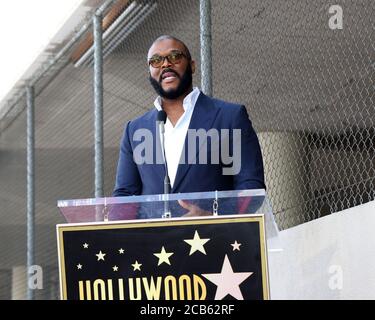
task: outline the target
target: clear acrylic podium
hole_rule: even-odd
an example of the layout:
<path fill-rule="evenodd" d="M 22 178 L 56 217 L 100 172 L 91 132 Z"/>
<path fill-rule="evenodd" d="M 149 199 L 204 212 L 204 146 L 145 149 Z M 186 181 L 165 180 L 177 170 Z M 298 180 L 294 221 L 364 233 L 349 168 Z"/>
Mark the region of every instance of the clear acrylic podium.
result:
<path fill-rule="evenodd" d="M 254 189 L 252 190 L 239 190 L 208 192 L 167 194 L 136 196 L 79 199 L 65 200 L 58 201 L 57 206 L 64 217 L 67 223 L 78 223 L 146 219 L 157 219 L 166 218 L 166 213 L 170 213 L 169 218 L 179 218 L 183 217 L 189 211 L 183 208 L 178 201 L 183 201 L 202 209 L 204 215 L 212 215 L 257 214 L 264 215 L 267 241 L 268 251 L 280 250 L 278 238 L 278 227 L 275 221 L 270 203 L 265 190 L 263 189 Z"/>
<path fill-rule="evenodd" d="M 202 210 L 202 215 L 222 215 L 245 214 L 264 214 L 266 225 L 267 238 L 273 238 L 278 236 L 278 228 L 275 222 L 269 200 L 264 189 L 257 189 L 255 190 L 240 190 L 208 192 L 167 194 L 136 196 L 80 199 L 66 200 L 60 200 L 57 205 L 60 211 L 68 223 L 74 223 L 95 222 L 144 219 L 179 218 L 183 217 L 190 211 L 180 206 L 180 201 L 197 207 Z M 165 214 L 170 212 L 170 216 Z"/>
<path fill-rule="evenodd" d="M 186 288 L 178 289 L 178 285 L 190 280 L 188 273 L 190 272 L 192 284 L 193 278 L 200 274 L 200 282 L 206 291 L 203 293 L 196 288 L 192 292 L 197 295 L 200 291 L 200 297 L 194 297 L 190 294 L 191 299 L 199 299 L 203 296 L 209 299 L 222 299 L 219 294 L 219 283 L 217 290 L 209 280 L 216 271 L 235 270 L 234 262 L 240 266 L 250 258 L 257 261 L 254 265 L 260 275 L 259 280 L 253 275 L 249 284 L 249 289 L 237 289 L 224 296 L 238 299 L 253 299 L 251 285 L 251 281 L 255 281 L 261 293 L 254 299 L 270 299 L 269 292 L 267 261 L 268 253 L 278 249 L 278 231 L 265 190 L 243 190 L 137 196 L 66 200 L 58 201 L 58 207 L 68 223 L 57 226 L 61 293 L 63 299 L 100 300 L 107 299 L 105 283 L 94 282 L 107 277 L 112 291 L 112 281 L 121 281 L 114 277 L 109 265 L 105 270 L 96 269 L 105 265 L 104 257 L 118 259 L 113 250 L 123 250 L 111 246 L 113 242 L 119 247 L 122 240 L 126 238 L 125 244 L 131 244 L 129 254 L 134 261 L 130 268 L 121 260 L 113 260 L 111 267 L 115 271 L 128 269 L 123 273 L 122 282 L 130 279 L 133 287 L 133 278 L 148 268 L 147 274 L 140 278 L 145 282 L 163 279 L 163 275 L 170 281 L 176 281 L 173 296 L 168 287 L 163 281 L 159 288 L 165 286 L 164 299 L 178 300 Z M 96 268 L 89 269 L 101 271 L 100 277 L 89 274 L 82 276 L 86 265 L 80 255 L 94 248 L 94 243 L 97 247 L 94 253 L 98 258 L 86 263 L 94 264 Z M 129 287 L 129 291 L 116 296 L 117 291 L 110 296 L 137 298 L 132 290 L 136 290 L 141 295 L 141 299 L 155 299 L 155 292 L 149 292 L 146 282 L 146 289 Z M 155 259 L 160 256 L 164 258 L 157 264 Z M 112 239 L 104 239 L 106 231 Z M 140 257 L 139 252 L 146 252 L 144 258 Z M 190 271 L 182 270 L 187 266 L 192 267 Z M 130 252 L 138 245 L 138 251 Z M 171 263 L 174 267 L 166 272 Z M 178 280 L 179 274 L 186 278 Z M 99 245 L 99 240 L 108 245 Z M 103 261 L 99 261 L 99 256 L 103 257 Z M 247 272 L 249 277 L 254 272 Z M 170 262 L 168 256 L 174 257 Z M 250 235 L 254 230 L 256 235 Z M 249 270 L 253 270 L 250 263 Z M 155 239 L 150 242 L 155 234 Z M 76 243 L 81 243 L 77 248 Z M 207 258 L 208 252 L 211 258 Z"/>

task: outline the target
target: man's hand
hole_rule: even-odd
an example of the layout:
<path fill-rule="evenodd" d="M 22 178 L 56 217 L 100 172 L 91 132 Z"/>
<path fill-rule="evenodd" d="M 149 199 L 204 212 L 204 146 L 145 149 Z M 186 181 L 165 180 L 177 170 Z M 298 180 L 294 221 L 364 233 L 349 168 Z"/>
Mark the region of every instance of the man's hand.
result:
<path fill-rule="evenodd" d="M 193 204 L 186 202 L 188 201 L 178 200 L 178 202 L 180 205 L 180 206 L 189 211 L 182 217 L 199 216 L 208 216 L 212 215 L 212 213 L 208 211 L 206 211 Z"/>

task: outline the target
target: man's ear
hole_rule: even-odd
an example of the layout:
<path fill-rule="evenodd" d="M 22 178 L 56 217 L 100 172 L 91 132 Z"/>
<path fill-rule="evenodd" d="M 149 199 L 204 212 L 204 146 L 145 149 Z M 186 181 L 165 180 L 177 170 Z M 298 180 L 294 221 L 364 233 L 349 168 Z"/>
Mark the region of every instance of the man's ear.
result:
<path fill-rule="evenodd" d="M 195 61 L 193 60 L 191 60 L 191 65 L 192 73 L 194 74 L 195 73 L 196 65 Z"/>

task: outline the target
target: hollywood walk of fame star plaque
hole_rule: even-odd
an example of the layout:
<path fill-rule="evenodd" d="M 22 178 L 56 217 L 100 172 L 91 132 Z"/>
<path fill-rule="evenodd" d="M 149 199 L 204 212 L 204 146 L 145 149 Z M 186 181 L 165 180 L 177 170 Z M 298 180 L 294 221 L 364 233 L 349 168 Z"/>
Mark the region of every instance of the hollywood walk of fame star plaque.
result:
<path fill-rule="evenodd" d="M 61 298 L 71 300 L 247 300 L 258 300 L 269 299 L 269 291 L 264 214 L 239 214 L 231 215 L 183 218 L 137 220 L 88 223 L 62 224 L 57 226 Z"/>

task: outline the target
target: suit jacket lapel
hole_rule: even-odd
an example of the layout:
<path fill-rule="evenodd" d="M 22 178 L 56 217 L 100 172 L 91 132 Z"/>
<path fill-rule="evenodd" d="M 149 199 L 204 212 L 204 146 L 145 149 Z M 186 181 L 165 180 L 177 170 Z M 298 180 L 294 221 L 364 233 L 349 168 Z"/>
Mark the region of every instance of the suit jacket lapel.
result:
<path fill-rule="evenodd" d="M 153 139 L 153 158 L 154 164 L 149 166 L 161 180 L 163 184 L 165 174 L 165 167 L 164 163 L 158 163 L 157 147 L 158 148 L 160 148 L 160 139 L 158 131 L 158 129 L 156 126 L 157 112 L 156 108 L 150 115 L 148 119 L 146 119 L 147 123 L 146 122 L 145 127 L 151 131 Z M 158 150 L 161 152 L 161 149 Z"/>
<path fill-rule="evenodd" d="M 217 115 L 218 110 L 215 106 L 210 98 L 202 93 L 201 92 L 196 103 L 189 126 L 188 130 L 194 130 L 203 129 L 207 131 L 212 128 L 212 125 Z M 182 157 L 186 155 L 185 159 L 185 163 L 180 163 L 178 167 L 173 187 L 171 192 L 175 192 L 191 167 L 190 163 L 189 158 L 198 156 L 200 145 L 197 145 L 195 154 L 188 155 L 188 145 L 187 147 L 188 133 L 185 138 L 184 147 L 181 156 Z"/>

